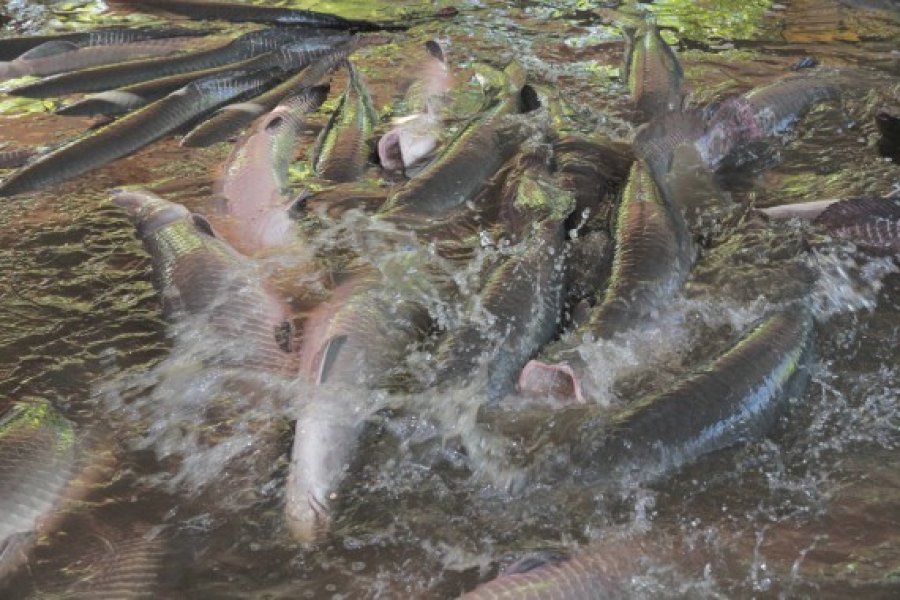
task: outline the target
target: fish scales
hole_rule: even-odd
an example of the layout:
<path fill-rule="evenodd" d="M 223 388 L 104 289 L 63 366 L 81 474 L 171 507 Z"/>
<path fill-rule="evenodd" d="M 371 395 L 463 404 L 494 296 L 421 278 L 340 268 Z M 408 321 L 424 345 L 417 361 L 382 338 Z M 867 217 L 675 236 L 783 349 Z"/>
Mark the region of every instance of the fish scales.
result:
<path fill-rule="evenodd" d="M 37 82 L 9 90 L 8 94 L 38 98 L 67 95 L 73 93 L 88 93 L 114 89 L 141 82 L 215 67 L 255 57 L 275 50 L 288 43 L 317 35 L 317 32 L 275 29 L 250 32 L 220 47 L 176 56 L 129 61 L 124 63 L 93 68 L 52 76 Z"/>
<path fill-rule="evenodd" d="M 657 27 L 648 23 L 636 40 L 630 56 L 631 61 L 628 82 L 630 91 L 639 114 L 642 120 L 648 120 L 680 107 L 682 98 L 681 85 L 683 70 L 674 52 L 662 38 Z"/>
<path fill-rule="evenodd" d="M 132 540 L 118 540 L 112 543 L 108 553 L 93 560 L 89 570 L 79 581 L 65 590 L 64 597 L 73 600 L 149 600 L 159 597 L 157 588 L 167 550 L 164 540 L 158 537 L 147 539 L 139 537 Z"/>
<path fill-rule="evenodd" d="M 261 89 L 271 78 L 272 74 L 250 74 L 233 77 L 225 76 L 195 82 L 138 111 L 130 114 L 98 130 L 91 132 L 39 157 L 4 180 L 0 187 L 0 196 L 7 196 L 39 189 L 74 177 L 128 155 L 159 139 L 207 111 L 245 93 Z"/>
<path fill-rule="evenodd" d="M 700 456 L 765 434 L 784 410 L 789 396 L 798 392 L 808 377 L 807 366 L 812 349 L 815 325 L 809 311 L 798 305 L 778 312 L 763 320 L 727 351 L 666 391 L 637 401 L 616 414 L 595 419 L 579 420 L 572 444 L 572 461 L 583 466 L 582 479 L 587 482 L 603 481 L 622 476 L 652 479 L 694 460 Z"/>
<path fill-rule="evenodd" d="M 586 329 L 599 338 L 607 338 L 630 327 L 638 317 L 647 314 L 675 292 L 688 274 L 693 258 L 693 251 L 684 221 L 679 212 L 670 208 L 662 197 L 646 165 L 639 161 L 634 164 L 618 210 L 615 228 L 615 251 L 609 285 L 599 306 L 593 312 Z"/>
<path fill-rule="evenodd" d="M 0 60 L 12 60 L 24 53 L 47 42 L 62 41 L 70 42 L 81 47 L 86 47 L 99 45 L 120 44 L 163 38 L 207 35 L 211 32 L 207 30 L 175 27 L 148 27 L 130 28 L 104 28 L 83 32 L 75 32 L 51 35 L 29 36 L 10 38 L 0 40 Z"/>
<path fill-rule="evenodd" d="M 18 402 L 0 416 L 0 548 L 14 536 L 33 532 L 44 518 L 58 505 L 65 489 L 75 474 L 78 449 L 73 424 L 63 417 L 45 400 Z"/>
<path fill-rule="evenodd" d="M 320 178 L 336 182 L 352 182 L 362 176 L 368 163 L 370 151 L 367 141 L 371 136 L 376 122 L 375 112 L 368 92 L 355 66 L 348 62 L 349 79 L 347 88 L 342 97 L 338 106 L 319 138 L 313 152 L 313 168 Z"/>

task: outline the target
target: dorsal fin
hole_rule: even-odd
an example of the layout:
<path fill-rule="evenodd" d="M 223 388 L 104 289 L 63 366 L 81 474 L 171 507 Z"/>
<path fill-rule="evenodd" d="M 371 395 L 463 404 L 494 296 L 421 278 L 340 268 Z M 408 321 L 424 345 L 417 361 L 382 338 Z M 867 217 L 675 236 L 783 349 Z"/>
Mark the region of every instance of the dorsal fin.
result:
<path fill-rule="evenodd" d="M 19 56 L 18 58 L 24 60 L 31 60 L 45 58 L 77 50 L 81 48 L 77 44 L 67 41 L 58 40 L 47 42 L 35 47 Z"/>
<path fill-rule="evenodd" d="M 319 371 L 316 381 L 317 385 L 326 383 L 328 377 L 338 355 L 347 338 L 345 335 L 333 336 L 328 340 L 322 352 Z"/>

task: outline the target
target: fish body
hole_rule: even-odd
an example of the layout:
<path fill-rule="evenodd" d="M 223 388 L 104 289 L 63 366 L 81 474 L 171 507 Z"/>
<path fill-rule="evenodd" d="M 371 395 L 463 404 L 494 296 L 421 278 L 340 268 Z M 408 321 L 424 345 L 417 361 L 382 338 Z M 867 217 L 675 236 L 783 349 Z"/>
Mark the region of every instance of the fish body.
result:
<path fill-rule="evenodd" d="M 662 38 L 657 27 L 649 22 L 637 35 L 632 44 L 628 56 L 628 86 L 640 119 L 646 121 L 681 107 L 683 96 L 682 90 L 683 70 L 673 50 Z"/>
<path fill-rule="evenodd" d="M 608 339 L 629 329 L 657 310 L 678 291 L 689 272 L 695 256 L 693 245 L 681 212 L 666 201 L 660 192 L 646 163 L 637 160 L 633 165 L 616 216 L 614 239 L 615 251 L 608 285 L 585 323 L 578 328 L 574 337 L 575 347 L 562 346 L 551 350 L 544 360 L 532 360 L 523 370 L 519 380 L 519 388 L 534 393 L 543 393 L 549 387 L 568 389 L 579 400 L 585 400 L 581 374 L 589 368 L 576 348 L 587 335 L 597 339 Z M 559 379 L 570 379 L 567 383 Z"/>
<path fill-rule="evenodd" d="M 131 61 L 56 75 L 10 90 L 8 94 L 36 98 L 59 96 L 75 93 L 88 93 L 115 89 L 141 82 L 207 69 L 256 57 L 273 51 L 288 43 L 317 35 L 317 32 L 280 29 L 266 29 L 245 34 L 221 47 L 169 57 L 162 57 Z"/>
<path fill-rule="evenodd" d="M 158 78 L 95 94 L 61 108 L 55 112 L 62 115 L 89 116 L 99 115 L 116 116 L 143 106 L 193 82 L 207 77 L 218 76 L 229 73 L 260 69 L 279 68 L 286 73 L 304 68 L 312 62 L 341 51 L 342 42 L 351 39 L 341 34 L 326 34 L 287 44 L 279 49 L 240 61 L 206 69 Z M 296 90 L 303 85 L 314 85 L 310 76 L 299 74 L 287 79 L 268 92 L 255 98 L 252 106 L 240 105 L 250 110 L 239 126 L 223 131 L 214 130 L 218 138 L 223 139 L 251 122 L 254 118 L 271 109 L 292 90 Z M 238 113 L 243 114 L 240 109 L 235 109 Z"/>
<path fill-rule="evenodd" d="M 900 198 L 882 197 L 854 198 L 832 203 L 814 218 L 814 223 L 824 228 L 833 235 L 845 239 L 849 239 L 861 248 L 876 252 L 900 253 Z"/>
<path fill-rule="evenodd" d="M 219 193 L 226 201 L 226 216 L 220 229 L 239 251 L 251 256 L 270 248 L 283 245 L 289 241 L 294 224 L 288 213 L 289 207 L 288 170 L 304 119 L 304 115 L 318 107 L 327 95 L 327 86 L 304 89 L 301 93 L 286 100 L 254 124 L 253 128 L 238 142 L 226 164 L 224 174 L 219 184 Z"/>
<path fill-rule="evenodd" d="M 137 41 L 123 44 L 90 46 L 82 47 L 72 42 L 62 41 L 50 41 L 34 48 L 9 62 L 0 62 L 0 81 L 27 75 L 43 76 L 83 69 L 140 58 L 155 56 L 163 56 L 180 51 L 184 48 L 183 38 L 172 39 Z"/>
<path fill-rule="evenodd" d="M 208 111 L 242 95 L 260 90 L 271 81 L 273 73 L 256 73 L 213 77 L 192 83 L 161 99 L 102 128 L 89 133 L 39 157 L 4 180 L 0 187 L 0 196 L 8 196 L 36 190 L 77 176 L 128 155 L 161 138 Z"/>
<path fill-rule="evenodd" d="M 380 210 L 380 214 L 405 213 L 437 218 L 472 199 L 488 178 L 492 176 L 506 160 L 512 157 L 519 145 L 528 135 L 522 128 L 511 129 L 503 126 L 504 117 L 518 111 L 520 93 L 525 82 L 525 72 L 518 63 L 513 62 L 501 73 L 497 73 L 499 96 L 494 105 L 470 122 L 453 141 L 446 145 L 437 156 L 412 179 L 401 187 Z"/>
<path fill-rule="evenodd" d="M 355 181 L 364 174 L 371 153 L 368 144 L 376 122 L 376 117 L 372 102 L 365 84 L 354 65 L 347 62 L 349 77 L 347 88 L 342 96 L 339 104 L 325 128 L 320 135 L 312 154 L 312 168 L 320 178 L 338 183 Z"/>
<path fill-rule="evenodd" d="M 78 444 L 73 424 L 62 416 L 44 399 L 11 404 L 0 416 L 0 580 L 16 568 L 33 536 L 59 505 L 70 482 L 75 477 L 78 458 Z"/>
<path fill-rule="evenodd" d="M 387 26 L 367 21 L 346 19 L 336 15 L 315 11 L 203 0 L 112 0 L 115 2 L 162 10 L 195 19 L 205 20 L 212 19 L 241 22 L 247 21 L 297 27 L 307 27 L 371 31 L 381 29 Z"/>
<path fill-rule="evenodd" d="M 841 87 L 834 78 L 821 73 L 807 75 L 795 75 L 751 91 L 744 95 L 725 101 L 710 118 L 706 133 L 696 144 L 703 158 L 710 167 L 718 169 L 727 158 L 737 166 L 748 159 L 733 154 L 742 147 L 787 130 L 796 120 L 803 117 L 815 104 L 824 101 L 841 99 Z"/>
<path fill-rule="evenodd" d="M 630 147 L 601 136 L 584 136 L 570 133 L 554 141 L 553 152 L 560 186 L 575 197 L 575 213 L 582 217 L 588 210 L 588 218 L 594 217 L 607 210 L 609 198 L 627 178 L 634 157 Z"/>
<path fill-rule="evenodd" d="M 404 376 L 403 362 L 412 345 L 420 341 L 429 327 L 430 319 L 427 309 L 404 291 L 404 284 L 399 282 L 386 283 L 378 272 L 365 272 L 338 286 L 330 299 L 315 309 L 306 320 L 301 348 L 301 371 L 313 387 L 310 398 L 297 421 L 286 493 L 286 516 L 288 525 L 295 537 L 303 542 L 315 539 L 326 533 L 330 525 L 332 512 L 339 499 L 338 490 L 354 457 L 362 427 L 373 412 L 368 396 L 370 389 L 391 387 Z M 404 270 L 413 285 L 419 285 L 418 262 L 412 254 L 400 254 L 396 265 Z"/>
<path fill-rule="evenodd" d="M 814 337 L 814 324 L 811 314 L 803 306 L 794 306 L 776 313 L 761 321 L 730 349 L 668 390 L 640 399 L 611 416 L 607 413 L 599 417 L 587 417 L 582 413 L 574 421 L 577 432 L 568 432 L 573 464 L 578 465 L 581 480 L 587 482 L 617 480 L 623 477 L 645 481 L 659 477 L 710 452 L 765 435 L 786 408 L 788 398 L 801 392 L 808 378 L 808 368 Z"/>
<path fill-rule="evenodd" d="M 60 41 L 73 43 L 81 47 L 124 44 L 148 40 L 177 37 L 190 37 L 210 34 L 211 30 L 196 29 L 175 27 L 137 27 L 121 28 L 113 27 L 95 29 L 90 31 L 74 32 L 51 35 L 31 36 L 9 38 L 0 40 L 0 61 L 9 61 L 45 43 Z"/>
<path fill-rule="evenodd" d="M 165 312 L 170 318 L 191 317 L 206 325 L 203 330 L 212 337 L 209 344 L 220 352 L 214 360 L 217 364 L 291 374 L 296 372 L 297 365 L 291 316 L 287 307 L 268 289 L 268 285 L 255 271 L 252 264 L 223 241 L 214 236 L 206 221 L 188 212 L 184 207 L 164 200 L 148 192 L 136 191 L 114 193 L 115 203 L 126 209 L 153 261 L 153 269 L 163 300 Z"/>
<path fill-rule="evenodd" d="M 405 118 L 395 120 L 395 126 L 380 138 L 377 146 L 379 161 L 384 170 L 398 172 L 416 165 L 432 154 L 438 143 L 439 130 L 441 125 L 441 111 L 443 99 L 451 87 L 451 80 L 442 49 L 436 42 L 430 41 L 426 43 L 427 58 L 419 65 L 416 79 L 407 91 L 405 104 L 411 112 Z"/>

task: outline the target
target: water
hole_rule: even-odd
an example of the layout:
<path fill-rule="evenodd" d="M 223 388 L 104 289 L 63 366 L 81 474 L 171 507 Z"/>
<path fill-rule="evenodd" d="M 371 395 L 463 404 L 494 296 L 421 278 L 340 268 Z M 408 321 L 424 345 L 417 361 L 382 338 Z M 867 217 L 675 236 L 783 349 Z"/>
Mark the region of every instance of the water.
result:
<path fill-rule="evenodd" d="M 684 292 L 655 322 L 619 341 L 581 344 L 580 352 L 601 364 L 591 383 L 601 403 L 613 407 L 666 384 L 717 352 L 774 302 L 794 297 L 811 286 L 818 336 L 812 383 L 770 437 L 702 459 L 663 482 L 631 489 L 623 498 L 576 486 L 529 487 L 515 465 L 523 449 L 515 439 L 478 433 L 476 382 L 438 397 L 428 393 L 405 397 L 376 393 L 357 401 L 373 409 L 330 538 L 312 547 L 294 543 L 284 528 L 282 491 L 298 398 L 306 396 L 303 384 L 276 376 L 201 368 L 200 359 L 210 353 L 209 341 L 188 326 L 176 330 L 162 320 L 147 258 L 125 217 L 108 202 L 108 189 L 138 183 L 166 189 L 165 196 L 201 213 L 210 211 L 210 181 L 230 148 L 186 151 L 172 138 L 52 191 L 5 200 L 0 219 L 0 396 L 16 399 L 46 397 L 80 428 L 107 442 L 111 465 L 95 474 L 93 488 L 38 545 L 29 565 L 12 583 L 10 598 L 68 589 L 103 563 L 97 556 L 129 556 L 127 540 L 146 540 L 143 558 L 160 571 L 158 597 L 275 598 L 452 598 L 496 574 L 502 567 L 534 549 L 616 552 L 618 539 L 667 540 L 701 558 L 699 569 L 685 563 L 670 550 L 653 554 L 655 568 L 633 579 L 635 595 L 733 597 L 892 597 L 900 587 L 898 357 L 900 278 L 891 259 L 863 259 L 850 247 L 825 244 L 798 256 L 811 231 L 799 222 L 774 225 L 765 232 L 729 230 L 723 251 L 707 251 Z M 878 2 L 742 2 L 726 8 L 736 19 L 705 17 L 694 3 L 664 0 L 651 7 L 679 47 L 694 102 L 702 103 L 770 81 L 808 54 L 829 66 L 868 66 L 869 77 L 843 105 L 823 104 L 787 134 L 765 167 L 743 169 L 726 180 L 734 200 L 764 206 L 830 197 L 888 193 L 900 184 L 898 166 L 878 156 L 872 114 L 898 95 L 897 21 L 867 9 Z M 580 2 L 462 2 L 456 20 L 425 23 L 379 47 L 362 49 L 356 58 L 385 124 L 423 41 L 436 37 L 445 47 L 463 95 L 458 112 L 471 111 L 478 86 L 469 69 L 474 61 L 520 58 L 532 78 L 560 88 L 578 127 L 628 138 L 631 129 L 620 64 L 623 48 L 618 31 Z M 159 19 L 108 11 L 101 1 L 63 4 L 24 2 L 2 34 L 128 23 L 145 24 Z M 86 120 L 52 116 L 43 102 L 0 97 L 0 141 L 32 146 L 62 140 L 83 130 Z M 261 265 L 291 283 L 294 306 L 307 311 L 323 297 L 327 284 L 307 263 L 292 255 L 268 257 Z M 506 250 L 486 233 L 475 261 L 460 269 L 421 245 L 404 247 L 463 292 L 474 288 L 482 268 Z M 367 243 L 370 221 L 351 213 L 309 239 L 328 263 L 340 264 L 343 246 Z M 421 3 L 319 2 L 303 6 L 364 18 L 390 19 L 434 9 Z M 468 304 L 427 287 L 406 286 L 428 302 L 443 325 L 460 322 Z M 389 277 L 397 277 L 396 256 L 373 254 L 371 263 Z M 428 347 L 409 354 L 410 371 L 427 364 Z M 310 148 L 325 112 L 315 116 L 301 147 Z M 298 161 L 291 174 L 299 184 L 309 171 Z"/>

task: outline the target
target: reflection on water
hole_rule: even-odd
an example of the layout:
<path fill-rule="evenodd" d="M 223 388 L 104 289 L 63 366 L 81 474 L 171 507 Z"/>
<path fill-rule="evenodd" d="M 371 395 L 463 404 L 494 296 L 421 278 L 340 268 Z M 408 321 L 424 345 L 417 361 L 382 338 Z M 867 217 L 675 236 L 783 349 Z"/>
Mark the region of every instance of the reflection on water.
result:
<path fill-rule="evenodd" d="M 578 486 L 528 487 L 515 466 L 524 451 L 522 437 L 486 434 L 479 426 L 477 383 L 448 392 L 360 399 L 374 409 L 363 427 L 362 448 L 336 510 L 331 537 L 313 547 L 293 543 L 283 524 L 283 493 L 293 427 L 307 390 L 298 382 L 275 375 L 208 367 L 209 338 L 187 324 L 176 330 L 162 320 L 147 258 L 124 215 L 108 202 L 108 189 L 137 183 L 160 188 L 166 197 L 202 214 L 213 210 L 210 182 L 229 145 L 189 152 L 166 140 L 55 190 L 5 200 L 0 218 L 0 398 L 47 398 L 77 428 L 105 441 L 104 464 L 84 480 L 87 490 L 67 500 L 62 522 L 39 537 L 28 567 L 12 579 L 9 598 L 64 592 L 80 598 L 119 586 L 145 587 L 152 597 L 283 598 L 456 597 L 530 551 L 549 549 L 571 553 L 619 553 L 633 547 L 655 565 L 630 583 L 629 594 L 646 597 L 847 597 L 894 597 L 900 588 L 900 417 L 897 410 L 900 277 L 892 258 L 863 258 L 850 247 L 827 245 L 804 223 L 733 224 L 705 250 L 685 290 L 659 320 L 614 342 L 584 342 L 578 350 L 598 368 L 589 382 L 603 405 L 615 406 L 672 381 L 721 350 L 771 304 L 809 291 L 819 324 L 812 383 L 770 437 L 705 458 L 666 481 L 614 495 Z M 694 101 L 705 102 L 771 81 L 806 54 L 831 67 L 869 67 L 856 95 L 819 106 L 778 144 L 775 155 L 724 180 L 735 201 L 764 206 L 834 197 L 887 194 L 900 183 L 897 165 L 878 156 L 874 113 L 897 99 L 900 36 L 888 2 L 729 2 L 730 21 L 701 10 L 707 4 L 666 0 L 649 6 L 680 51 Z M 423 23 L 357 55 L 385 131 L 424 41 L 439 38 L 461 85 L 458 113 L 471 114 L 479 87 L 469 69 L 475 60 L 501 62 L 517 56 L 535 80 L 559 88 L 577 127 L 626 138 L 632 133 L 621 67 L 624 46 L 616 28 L 581 2 L 462 2 L 457 19 Z M 301 310 L 309 310 L 334 283 L 321 275 L 342 262 L 349 248 L 369 248 L 371 220 L 357 212 L 305 224 L 309 246 L 323 259 L 320 266 L 285 253 L 261 261 Z M 486 233 L 463 267 L 426 247 L 406 247 L 461 293 L 448 297 L 428 287 L 415 288 L 445 325 L 459 322 L 471 308 L 461 298 L 505 249 Z M 103 2 L 40 3 L 11 1 L 12 19 L 0 35 L 160 19 L 105 10 Z M 42 103 L 0 97 L 0 142 L 37 146 L 81 132 L 88 120 L 51 116 Z M 385 21 L 434 9 L 429 3 L 297 2 L 305 7 Z M 399 275 L 388 257 L 373 253 L 371 263 L 391 281 Z M 306 150 L 328 115 L 323 108 L 300 144 Z M 407 371 L 421 371 L 430 347 L 409 354 Z M 291 173 L 297 183 L 308 175 L 305 152 Z M 507 399 L 505 409 L 516 412 L 518 399 Z"/>

